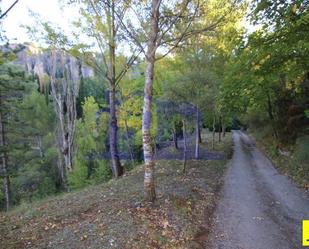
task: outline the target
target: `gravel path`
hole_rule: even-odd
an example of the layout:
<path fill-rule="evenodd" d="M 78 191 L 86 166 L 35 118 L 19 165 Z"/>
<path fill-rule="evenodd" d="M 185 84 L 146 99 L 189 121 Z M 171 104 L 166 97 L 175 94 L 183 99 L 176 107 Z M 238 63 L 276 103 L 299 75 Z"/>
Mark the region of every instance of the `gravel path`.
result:
<path fill-rule="evenodd" d="M 174 149 L 174 147 L 173 142 L 166 143 L 165 145 L 160 147 L 157 151 L 155 157 L 158 160 L 182 160 L 183 158 L 183 139 L 179 139 L 178 142 L 178 150 Z M 206 147 L 204 143 L 204 146 L 200 144 L 199 153 L 199 159 L 197 160 L 223 160 L 224 158 L 224 153 L 222 152 L 210 152 Z M 188 136 L 187 140 L 187 151 L 186 156 L 187 160 L 195 160 L 195 137 L 193 136 Z"/>
<path fill-rule="evenodd" d="M 230 162 L 225 178 L 225 182 L 217 208 L 215 212 L 215 224 L 210 236 L 209 248 L 218 249 L 292 249 L 304 248 L 301 245 L 301 220 L 305 219 L 309 219 L 309 197 L 307 192 L 297 188 L 286 176 L 280 175 L 271 163 L 245 134 L 240 131 L 233 131 L 234 153 L 233 157 Z"/>

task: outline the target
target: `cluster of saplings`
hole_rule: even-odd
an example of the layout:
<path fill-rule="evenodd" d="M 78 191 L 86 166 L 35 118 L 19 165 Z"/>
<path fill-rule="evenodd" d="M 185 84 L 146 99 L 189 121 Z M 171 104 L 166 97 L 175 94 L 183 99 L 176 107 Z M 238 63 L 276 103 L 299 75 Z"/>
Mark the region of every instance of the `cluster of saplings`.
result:
<path fill-rule="evenodd" d="M 108 83 L 96 76 L 85 78 L 81 77 L 78 94 L 76 96 L 75 109 L 74 132 L 73 137 L 72 170 L 66 172 L 66 176 L 61 175 L 61 167 L 65 161 L 66 151 L 63 151 L 61 127 L 61 118 L 65 119 L 69 118 L 69 99 L 66 95 L 62 104 L 66 105 L 61 112 L 57 109 L 56 86 L 49 79 L 42 88 L 38 76 L 27 72 L 21 67 L 11 61 L 0 65 L 1 121 L 2 144 L 1 148 L 5 161 L 1 173 L 1 185 L 7 187 L 1 189 L 0 202 L 2 209 L 17 205 L 23 202 L 29 202 L 65 191 L 82 188 L 88 185 L 104 182 L 112 178 L 110 150 L 108 134 L 109 128 L 109 110 Z M 141 129 L 142 101 L 143 95 L 137 86 L 143 84 L 143 75 L 135 72 L 141 70 L 137 67 L 130 73 L 135 76 L 121 85 L 117 93 L 118 133 L 118 140 L 119 158 L 126 171 L 131 169 L 143 160 Z M 164 114 L 165 106 L 162 101 L 155 101 L 156 112 L 153 112 L 153 147 L 159 149 L 164 144 L 176 139 L 183 139 L 183 129 L 181 120 L 185 117 L 187 124 L 186 132 L 188 136 L 194 135 L 195 125 L 196 108 L 192 105 L 184 105 L 187 115 L 182 115 L 174 109 Z M 197 120 L 199 128 L 203 127 L 211 130 L 214 124 L 217 132 L 223 130 L 222 123 L 210 121 L 204 118 Z M 57 80 L 62 79 L 64 75 L 57 71 Z M 229 131 L 231 127 L 226 124 L 225 130 Z M 168 102 L 169 106 L 177 106 L 172 102 Z M 71 82 L 68 89 L 75 85 Z M 69 121 L 64 124 L 69 126 Z M 130 98 L 133 94 L 134 99 Z"/>

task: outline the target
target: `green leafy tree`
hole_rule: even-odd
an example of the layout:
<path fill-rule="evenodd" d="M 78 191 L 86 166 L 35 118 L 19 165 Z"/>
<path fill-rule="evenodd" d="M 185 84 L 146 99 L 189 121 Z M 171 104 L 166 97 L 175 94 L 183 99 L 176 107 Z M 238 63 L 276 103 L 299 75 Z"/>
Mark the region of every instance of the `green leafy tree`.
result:
<path fill-rule="evenodd" d="M 110 178 L 111 174 L 106 161 L 99 158 L 101 153 L 107 149 L 101 144 L 107 137 L 107 127 L 108 118 L 105 113 L 99 115 L 99 107 L 92 96 L 85 98 L 83 105 L 83 117 L 77 121 L 76 146 L 77 154 L 76 152 L 74 162 L 75 166 L 72 172 L 70 173 L 68 178 L 69 184 L 73 189 L 83 187 L 95 182 L 101 182 Z"/>
<path fill-rule="evenodd" d="M 58 174 L 57 160 L 58 156 L 57 149 L 54 138 L 55 120 L 55 114 L 52 105 L 47 103 L 44 95 L 33 89 L 30 93 L 25 96 L 19 106 L 18 121 L 17 126 L 22 128 L 15 138 L 17 144 L 20 140 L 24 140 L 24 146 L 14 150 L 12 153 L 19 166 L 17 169 L 16 176 L 13 180 L 15 189 L 13 190 L 16 194 L 19 200 L 27 200 L 32 201 L 33 198 L 41 198 L 55 193 L 60 190 L 60 177 Z"/>
<path fill-rule="evenodd" d="M 25 92 L 32 86 L 24 71 L 19 67 L 9 64 L 2 64 L 0 67 L 0 137 L 1 167 L 1 175 L 3 183 L 3 191 L 5 198 L 5 207 L 7 211 L 12 204 L 11 177 L 15 169 L 16 164 L 14 162 L 14 158 L 11 153 L 18 145 L 15 141 L 18 136 L 19 132 L 22 127 L 17 125 L 18 123 L 18 111 L 19 113 L 18 104 L 21 102 Z"/>

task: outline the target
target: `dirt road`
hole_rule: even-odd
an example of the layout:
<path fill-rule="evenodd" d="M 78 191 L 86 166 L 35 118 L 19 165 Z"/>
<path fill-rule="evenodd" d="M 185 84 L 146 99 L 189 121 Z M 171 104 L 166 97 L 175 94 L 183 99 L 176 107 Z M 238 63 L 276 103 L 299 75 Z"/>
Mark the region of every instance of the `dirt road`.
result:
<path fill-rule="evenodd" d="M 269 161 L 246 135 L 240 131 L 233 131 L 234 151 L 234 155 L 230 162 L 226 175 L 224 185 L 215 215 L 215 223 L 214 228 L 210 235 L 210 239 L 209 248 L 218 249 L 293 249 L 303 248 L 301 245 L 301 221 L 304 219 L 309 219 L 309 195 L 303 190 L 299 189 L 285 176 L 279 174 Z"/>

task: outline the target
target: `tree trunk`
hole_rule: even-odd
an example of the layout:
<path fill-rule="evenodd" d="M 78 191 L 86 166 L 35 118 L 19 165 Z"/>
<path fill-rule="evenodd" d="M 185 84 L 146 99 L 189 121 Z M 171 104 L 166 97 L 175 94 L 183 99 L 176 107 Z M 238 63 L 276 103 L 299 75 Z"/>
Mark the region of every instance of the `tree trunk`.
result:
<path fill-rule="evenodd" d="M 172 130 L 173 136 L 174 148 L 177 149 L 178 149 L 178 145 L 177 134 L 176 130 L 175 121 L 173 124 L 173 132 Z"/>
<path fill-rule="evenodd" d="M 196 125 L 195 132 L 196 136 L 195 147 L 195 159 L 198 159 L 199 157 L 199 110 L 197 106 L 196 108 Z"/>
<path fill-rule="evenodd" d="M 50 68 L 50 81 L 51 91 L 50 93 L 52 97 L 55 111 L 58 121 L 57 129 L 55 133 L 59 152 L 58 165 L 59 175 L 62 181 L 63 189 L 67 189 L 66 182 L 67 171 L 71 171 L 73 168 L 74 146 L 74 142 L 76 123 L 76 99 L 78 95 L 79 89 L 80 77 L 81 73 L 79 63 L 76 59 L 69 57 L 64 53 L 59 51 L 53 51 L 51 55 L 52 57 Z M 61 78 L 58 74 L 61 69 Z"/>
<path fill-rule="evenodd" d="M 271 124 L 273 129 L 274 136 L 277 140 L 278 138 L 278 133 L 275 127 L 274 121 L 273 110 L 270 96 L 268 90 L 267 93 L 267 110 Z"/>
<path fill-rule="evenodd" d="M 224 122 L 222 124 L 222 130 L 223 134 L 222 135 L 224 139 L 226 132 L 226 128 Z"/>
<path fill-rule="evenodd" d="M 222 127 L 221 120 L 221 116 L 219 116 L 219 125 L 218 136 L 219 144 L 221 141 L 221 137 Z"/>
<path fill-rule="evenodd" d="M 201 134 L 202 130 L 201 123 L 201 119 L 200 112 L 199 111 L 200 111 L 198 107 L 198 113 L 199 112 L 198 116 L 199 114 L 198 127 L 198 135 L 199 143 L 202 143 L 202 139 Z"/>
<path fill-rule="evenodd" d="M 213 124 L 212 139 L 212 148 L 214 151 L 215 143 L 215 124 L 216 120 L 215 119 L 215 115 L 213 118 Z"/>
<path fill-rule="evenodd" d="M 145 86 L 144 93 L 144 100 L 142 124 L 143 145 L 143 149 L 145 165 L 144 186 L 144 200 L 152 202 L 156 199 L 155 187 L 154 170 L 155 164 L 152 146 L 151 131 L 151 116 L 152 94 L 152 88 L 154 68 L 154 62 L 148 61 L 147 65 Z"/>
<path fill-rule="evenodd" d="M 109 73 L 110 91 L 109 95 L 110 107 L 110 117 L 109 136 L 110 148 L 112 167 L 113 176 L 117 178 L 123 174 L 123 168 L 120 162 L 118 151 L 118 129 L 116 113 L 116 105 L 115 101 L 116 89 L 116 82 L 115 59 L 115 38 L 116 34 L 115 23 L 115 13 L 114 0 L 110 6 L 109 25 L 110 31 L 109 52 Z"/>
<path fill-rule="evenodd" d="M 58 150 L 58 160 L 57 164 L 58 168 L 58 172 L 61 182 L 61 186 L 64 191 L 68 191 L 68 188 L 66 174 L 66 169 L 63 162 L 64 162 L 63 159 L 63 155 L 60 150 L 59 152 Z"/>
<path fill-rule="evenodd" d="M 157 154 L 157 148 L 156 139 L 154 138 L 152 138 L 152 145 L 154 158 L 156 158 Z"/>
<path fill-rule="evenodd" d="M 0 146 L 2 147 L 3 151 L 1 157 L 2 157 L 1 164 L 2 162 L 3 181 L 4 192 L 5 198 L 5 202 L 6 210 L 7 212 L 10 208 L 11 204 L 11 197 L 10 180 L 8 170 L 8 158 L 5 146 L 6 146 L 5 127 L 3 119 L 1 109 L 0 112 L 0 127 L 1 137 Z"/>
<path fill-rule="evenodd" d="M 199 123 L 198 135 L 199 139 L 199 143 L 202 143 L 201 131 L 202 131 L 201 125 Z"/>
<path fill-rule="evenodd" d="M 43 158 L 44 156 L 43 147 L 42 142 L 42 138 L 43 137 L 39 136 L 37 138 L 38 147 L 40 156 L 40 158 Z"/>
<path fill-rule="evenodd" d="M 143 146 L 144 159 L 145 163 L 144 186 L 144 200 L 152 202 L 156 199 L 155 186 L 155 179 L 154 172 L 155 164 L 151 142 L 151 117 L 152 95 L 154 72 L 155 57 L 157 46 L 157 37 L 159 30 L 158 24 L 159 18 L 159 12 L 160 0 L 152 0 L 151 19 L 149 37 L 147 48 L 146 60 L 147 60 L 146 70 L 145 77 L 144 98 L 143 111 L 142 124 Z"/>
<path fill-rule="evenodd" d="M 112 170 L 113 176 L 117 178 L 123 174 L 123 168 L 120 162 L 120 160 L 118 152 L 118 148 L 117 143 L 118 143 L 117 138 L 118 128 L 116 115 L 115 98 L 115 86 L 111 86 L 113 87 L 110 92 L 110 112 L 109 133 L 109 137 L 110 149 L 112 166 Z"/>
<path fill-rule="evenodd" d="M 133 166 L 134 162 L 134 157 L 132 147 L 130 140 L 128 129 L 127 123 L 127 119 L 125 118 L 124 122 L 125 126 L 125 130 L 127 142 L 129 151 L 132 164 Z"/>
<path fill-rule="evenodd" d="M 186 129 L 186 124 L 185 119 L 182 120 L 183 126 L 183 172 L 185 175 L 186 171 L 186 163 L 187 159 L 186 161 L 187 148 L 187 144 Z"/>

